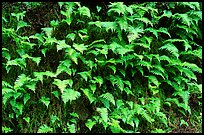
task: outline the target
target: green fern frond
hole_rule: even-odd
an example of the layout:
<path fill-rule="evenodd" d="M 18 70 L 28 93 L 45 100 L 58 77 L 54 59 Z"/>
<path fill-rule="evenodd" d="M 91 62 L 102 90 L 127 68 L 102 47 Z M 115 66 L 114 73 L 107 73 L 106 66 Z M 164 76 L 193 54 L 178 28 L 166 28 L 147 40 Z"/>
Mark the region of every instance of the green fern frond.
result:
<path fill-rule="evenodd" d="M 70 88 L 71 86 L 72 88 L 73 82 L 71 79 L 65 80 L 61 81 L 63 80 L 58 79 L 54 79 L 54 80 L 53 84 L 57 85 L 61 92 L 62 94 L 69 83 Z"/>
<path fill-rule="evenodd" d="M 83 44 L 78 44 L 74 43 L 73 46 L 76 50 L 78 50 L 82 55 L 84 51 L 86 51 L 88 46 L 86 46 Z"/>
<path fill-rule="evenodd" d="M 168 78 L 168 75 L 163 73 L 160 71 L 156 69 L 152 69 L 149 71 L 155 75 L 158 75 L 162 77 L 163 79 Z M 164 78 L 164 76 L 165 76 L 165 77 Z"/>
<path fill-rule="evenodd" d="M 158 29 L 157 32 L 163 33 L 167 34 L 171 39 L 171 36 L 167 29 L 168 28 L 164 28 L 162 27 Z"/>
<path fill-rule="evenodd" d="M 128 27 L 127 19 L 124 17 L 122 18 L 117 18 L 117 22 L 119 25 L 121 30 L 127 31 Z"/>
<path fill-rule="evenodd" d="M 96 111 L 99 112 L 102 119 L 106 124 L 108 121 L 108 112 L 107 108 L 97 108 Z"/>
<path fill-rule="evenodd" d="M 100 97 L 101 97 L 107 100 L 113 104 L 114 105 L 115 105 L 115 101 L 113 95 L 111 93 L 107 92 L 107 93 L 101 95 Z"/>
<path fill-rule="evenodd" d="M 180 54 L 185 55 L 189 55 L 198 57 L 198 58 L 202 59 L 202 48 L 199 48 L 199 49 L 191 51 L 191 50 L 181 52 Z"/>
<path fill-rule="evenodd" d="M 45 124 L 41 126 L 40 127 L 37 133 L 44 133 L 53 132 L 53 128 L 51 128 Z"/>
<path fill-rule="evenodd" d="M 190 69 L 194 72 L 202 73 L 202 69 L 200 68 L 195 64 L 187 62 L 185 62 L 181 65 L 184 67 L 186 67 Z"/>
<path fill-rule="evenodd" d="M 172 16 L 172 17 L 176 19 L 180 19 L 179 20 L 181 19 L 183 24 L 188 25 L 186 26 L 190 27 L 192 20 L 193 19 L 189 17 L 188 14 L 181 14 L 177 13 Z"/>
<path fill-rule="evenodd" d="M 175 44 L 169 43 L 168 43 L 163 46 L 159 48 L 159 50 L 163 50 L 163 49 L 167 50 L 171 53 L 178 58 L 179 54 L 178 53 L 179 51 L 176 46 L 173 45 Z"/>
<path fill-rule="evenodd" d="M 149 77 L 148 75 L 148 80 L 149 84 L 152 83 L 156 85 L 158 88 L 161 83 L 157 80 L 157 78 L 155 76 L 151 75 Z"/>
<path fill-rule="evenodd" d="M 190 92 L 188 91 L 177 91 L 173 93 L 174 96 L 178 95 L 179 96 L 182 98 L 185 106 L 184 107 L 185 110 L 188 110 L 188 101 L 190 97 Z"/>
<path fill-rule="evenodd" d="M 64 91 L 61 96 L 63 101 L 65 104 L 69 101 L 71 102 L 71 101 L 75 100 L 81 96 L 81 93 L 72 89 L 64 89 Z"/>
<path fill-rule="evenodd" d="M 200 10 L 200 6 L 199 2 L 177 2 L 178 7 L 179 6 L 183 6 L 186 7 L 187 6 L 194 10 L 196 10 L 197 7 L 197 10 Z"/>
<path fill-rule="evenodd" d="M 117 23 L 115 22 L 101 22 L 101 26 L 105 28 L 107 32 L 111 29 L 111 33 L 112 32 L 117 30 Z"/>
<path fill-rule="evenodd" d="M 90 102 L 90 104 L 96 100 L 96 99 L 93 94 L 94 93 L 90 93 L 92 92 L 88 89 L 86 87 L 85 89 L 81 88 L 81 89 L 89 100 Z"/>
<path fill-rule="evenodd" d="M 22 75 L 19 75 L 14 84 L 14 89 L 17 89 L 24 85 L 28 80 L 30 80 L 32 79 L 28 77 L 24 74 L 20 74 Z"/>
<path fill-rule="evenodd" d="M 85 71 L 77 73 L 86 81 L 88 80 L 88 77 L 92 78 L 91 75 L 91 70 L 89 71 Z"/>
<path fill-rule="evenodd" d="M 110 3 L 112 4 L 107 6 L 110 8 L 107 13 L 108 13 L 109 16 L 111 14 L 109 13 L 115 12 L 119 14 L 120 16 L 120 14 L 124 14 L 126 10 L 126 5 L 123 4 L 123 2 L 113 2 L 115 3 Z"/>
<path fill-rule="evenodd" d="M 193 79 L 197 81 L 197 77 L 196 76 L 192 71 L 187 68 L 184 68 L 180 69 L 181 73 L 185 73 L 185 74 L 189 79 Z"/>
<path fill-rule="evenodd" d="M 84 6 L 83 7 L 79 7 L 78 10 L 80 14 L 81 15 L 82 15 L 86 16 L 90 18 L 91 16 L 89 8 L 88 8 Z"/>
<path fill-rule="evenodd" d="M 60 49 L 61 50 L 65 48 L 71 48 L 71 46 L 66 44 L 65 41 L 66 40 L 58 40 L 57 43 L 57 53 Z"/>
<path fill-rule="evenodd" d="M 13 86 L 12 86 L 7 82 L 2 80 L 2 87 L 6 87 L 13 88 Z"/>
<path fill-rule="evenodd" d="M 147 27 L 147 23 L 148 24 L 152 25 L 150 26 L 153 27 L 153 25 L 151 21 L 147 18 L 143 17 L 144 18 L 134 18 L 134 20 L 138 20 L 146 24 Z"/>
<path fill-rule="evenodd" d="M 57 67 L 56 76 L 62 72 L 66 72 L 67 74 L 71 76 L 72 72 L 70 68 L 71 64 L 71 61 L 67 59 L 63 61 L 60 61 L 60 65 Z"/>
<path fill-rule="evenodd" d="M 151 66 L 152 67 L 151 63 L 146 61 L 141 61 L 136 64 L 142 66 L 147 67 L 147 68 L 149 71 Z"/>

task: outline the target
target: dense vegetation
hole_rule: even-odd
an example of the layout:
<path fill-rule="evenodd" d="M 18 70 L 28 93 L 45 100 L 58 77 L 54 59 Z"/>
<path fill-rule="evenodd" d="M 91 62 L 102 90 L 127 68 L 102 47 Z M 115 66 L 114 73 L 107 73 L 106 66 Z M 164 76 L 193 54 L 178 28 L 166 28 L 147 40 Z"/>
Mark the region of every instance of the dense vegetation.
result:
<path fill-rule="evenodd" d="M 44 133 L 76 133 L 84 132 L 103 133 L 120 133 L 143 132 L 147 133 L 188 132 L 202 132 L 202 68 L 202 4 L 197 2 L 173 2 L 167 3 L 163 2 L 137 2 L 125 3 L 121 2 L 92 4 L 80 2 L 61 2 L 55 3 L 33 2 L 19 2 L 9 3 L 2 3 L 2 126 L 3 132 Z"/>

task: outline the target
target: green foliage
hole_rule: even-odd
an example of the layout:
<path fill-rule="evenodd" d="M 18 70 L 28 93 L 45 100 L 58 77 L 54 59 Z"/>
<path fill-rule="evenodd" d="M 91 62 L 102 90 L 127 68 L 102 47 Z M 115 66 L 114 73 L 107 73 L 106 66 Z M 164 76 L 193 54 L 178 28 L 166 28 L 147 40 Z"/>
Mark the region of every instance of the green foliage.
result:
<path fill-rule="evenodd" d="M 10 3 L 3 3 L 2 24 L 2 112 L 3 119 L 2 124 L 3 133 L 14 132 L 24 132 L 47 133 L 60 132 L 67 133 L 90 132 L 135 133 L 141 132 L 164 133 L 173 131 L 175 127 L 192 127 L 192 124 L 187 121 L 188 118 L 197 117 L 192 123 L 196 126 L 200 126 L 201 121 L 195 125 L 196 121 L 200 121 L 201 117 L 196 115 L 201 114 L 202 98 L 202 84 L 201 80 L 202 68 L 202 35 L 201 31 L 202 25 L 202 5 L 197 2 L 174 2 L 168 3 L 162 2 L 133 2 L 132 4 L 125 2 L 113 2 L 94 5 L 97 7 L 90 7 L 86 4 L 82 2 L 67 2 L 49 3 L 27 2 Z"/>

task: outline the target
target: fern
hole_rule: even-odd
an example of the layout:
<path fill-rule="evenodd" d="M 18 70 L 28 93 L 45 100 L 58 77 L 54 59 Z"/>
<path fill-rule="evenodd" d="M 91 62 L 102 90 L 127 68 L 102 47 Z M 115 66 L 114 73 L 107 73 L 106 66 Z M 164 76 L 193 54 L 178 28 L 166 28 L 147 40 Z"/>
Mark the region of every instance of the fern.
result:
<path fill-rule="evenodd" d="M 19 75 L 14 84 L 14 89 L 17 89 L 23 86 L 27 81 L 31 79 L 31 78 L 28 77 L 24 74 L 20 74 L 22 75 Z"/>
<path fill-rule="evenodd" d="M 108 121 L 108 112 L 107 108 L 96 108 L 96 111 L 99 112 L 102 119 L 106 124 Z"/>
<path fill-rule="evenodd" d="M 105 99 L 112 103 L 114 105 L 115 105 L 115 101 L 113 95 L 110 93 L 108 92 L 99 96 Z"/>
<path fill-rule="evenodd" d="M 45 124 L 41 126 L 40 127 L 37 133 L 46 133 L 54 131 L 53 130 L 53 128 L 51 128 Z"/>
<path fill-rule="evenodd" d="M 70 68 L 71 64 L 71 61 L 69 60 L 63 60 L 65 61 L 60 61 L 60 65 L 57 67 L 56 76 L 62 72 L 66 72 L 67 74 L 71 76 L 72 72 Z"/>
<path fill-rule="evenodd" d="M 64 90 L 61 96 L 63 101 L 65 104 L 69 101 L 71 102 L 71 101 L 75 100 L 81 96 L 81 93 L 72 89 L 64 89 Z"/>
<path fill-rule="evenodd" d="M 90 90 L 86 88 L 86 89 L 81 88 L 81 89 L 89 100 L 90 102 L 90 104 L 96 100 L 96 99 L 93 94 Z"/>
<path fill-rule="evenodd" d="M 73 83 L 74 82 L 70 79 L 66 80 L 62 80 L 64 81 L 58 79 L 54 79 L 54 80 L 53 84 L 57 85 L 61 92 L 62 94 L 69 83 L 69 86 L 72 87 Z"/>
<path fill-rule="evenodd" d="M 92 127 L 96 124 L 96 122 L 91 120 L 92 119 L 88 119 L 86 123 L 85 122 L 86 127 L 88 127 L 91 132 Z"/>
<path fill-rule="evenodd" d="M 83 54 L 84 51 L 87 50 L 87 46 L 86 46 L 83 44 L 76 44 L 74 43 L 73 47 L 81 53 Z"/>
<path fill-rule="evenodd" d="M 84 6 L 79 8 L 78 9 L 78 10 L 80 14 L 81 15 L 82 15 L 86 16 L 90 18 L 91 16 L 89 8 L 88 8 Z"/>
<path fill-rule="evenodd" d="M 50 103 L 50 98 L 48 98 L 44 96 L 42 97 L 41 97 L 40 101 L 44 104 L 45 104 L 47 108 L 48 108 L 48 107 Z"/>
<path fill-rule="evenodd" d="M 109 9 L 110 8 L 107 13 L 108 13 L 108 14 L 110 17 L 110 13 L 115 12 L 119 14 L 120 16 L 120 14 L 124 14 L 126 10 L 126 6 L 122 3 L 124 2 L 114 2 L 116 3 L 111 3 L 111 5 L 109 5 Z"/>
<path fill-rule="evenodd" d="M 91 70 L 89 71 L 80 72 L 78 73 L 86 82 L 88 79 L 88 77 L 91 78 Z"/>
<path fill-rule="evenodd" d="M 168 43 L 163 46 L 159 48 L 159 50 L 163 50 L 163 49 L 167 50 L 171 53 L 178 58 L 179 54 L 178 55 L 179 50 L 177 49 L 178 48 L 173 45 L 175 44 Z"/>
<path fill-rule="evenodd" d="M 182 65 L 182 66 L 187 68 L 194 72 L 202 73 L 202 69 L 197 66 L 197 65 L 192 63 L 184 62 Z"/>

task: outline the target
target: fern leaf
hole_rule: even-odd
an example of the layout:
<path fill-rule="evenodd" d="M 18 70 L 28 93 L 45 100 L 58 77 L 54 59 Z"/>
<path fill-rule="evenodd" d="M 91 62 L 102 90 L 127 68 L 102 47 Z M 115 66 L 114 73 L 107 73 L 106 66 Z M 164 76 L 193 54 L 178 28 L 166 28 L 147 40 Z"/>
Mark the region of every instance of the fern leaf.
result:
<path fill-rule="evenodd" d="M 65 48 L 71 48 L 71 46 L 66 44 L 65 41 L 66 40 L 58 40 L 57 43 L 57 53 L 60 49 L 61 50 Z"/>
<path fill-rule="evenodd" d="M 158 30 L 157 30 L 153 28 L 148 28 L 144 30 L 147 31 L 148 31 L 154 34 L 157 39 L 158 39 Z"/>
<path fill-rule="evenodd" d="M 153 83 L 154 84 L 158 87 L 161 83 L 159 82 L 155 76 L 150 75 L 149 77 L 148 75 L 148 79 L 149 83 Z"/>
<path fill-rule="evenodd" d="M 42 126 L 41 125 L 37 133 L 44 133 L 53 132 L 53 128 L 51 128 L 45 124 Z"/>
<path fill-rule="evenodd" d="M 170 43 L 168 43 L 163 46 L 159 48 L 159 50 L 163 50 L 163 49 L 167 50 L 178 58 L 179 54 L 177 53 L 179 52 L 177 48 L 177 47 Z"/>
<path fill-rule="evenodd" d="M 79 72 L 78 74 L 86 81 L 87 81 L 89 76 L 91 79 L 91 70 L 89 71 Z"/>
<path fill-rule="evenodd" d="M 147 27 L 147 23 L 148 24 L 152 25 L 150 26 L 153 27 L 153 24 L 151 22 L 148 18 L 142 17 L 144 18 L 134 18 L 134 20 L 138 20 L 144 22 L 146 25 Z"/>
<path fill-rule="evenodd" d="M 157 32 L 163 33 L 167 34 L 171 39 L 171 36 L 167 29 L 168 28 L 162 28 L 162 27 L 158 29 Z"/>
<path fill-rule="evenodd" d="M 44 104 L 45 104 L 47 108 L 48 108 L 48 107 L 50 103 L 50 98 L 48 98 L 44 96 L 42 97 L 41 97 L 40 101 Z"/>
<path fill-rule="evenodd" d="M 72 72 L 70 68 L 71 64 L 71 61 L 67 59 L 68 60 L 60 61 L 60 64 L 57 68 L 56 75 L 55 73 L 56 76 L 62 72 L 66 72 L 67 74 L 71 76 Z"/>
<path fill-rule="evenodd" d="M 84 51 L 87 50 L 87 46 L 86 46 L 83 44 L 76 44 L 74 43 L 73 47 L 77 50 L 78 50 L 82 55 Z"/>
<path fill-rule="evenodd" d="M 147 67 L 147 68 L 149 71 L 151 66 L 150 62 L 145 61 L 141 61 L 136 64 Z"/>
<path fill-rule="evenodd" d="M 107 32 L 111 29 L 112 32 L 117 30 L 117 23 L 115 22 L 101 22 L 101 26 L 105 28 Z"/>
<path fill-rule="evenodd" d="M 102 119 L 106 124 L 108 121 L 108 112 L 107 108 L 97 108 L 96 111 L 99 112 Z"/>
<path fill-rule="evenodd" d="M 115 101 L 113 95 L 111 93 L 107 92 L 107 93 L 101 95 L 100 97 L 101 97 L 107 100 L 113 104 L 114 105 L 115 105 Z"/>
<path fill-rule="evenodd" d="M 99 83 L 99 86 L 100 88 L 103 83 L 103 78 L 100 76 L 96 76 L 98 77 L 92 77 L 96 80 L 93 81 Z"/>
<path fill-rule="evenodd" d="M 54 80 L 53 84 L 57 85 L 61 92 L 62 94 L 63 92 L 69 83 L 70 88 L 71 86 L 72 88 L 73 82 L 71 79 L 65 80 L 61 81 L 63 80 L 58 79 L 54 79 Z"/>
<path fill-rule="evenodd" d="M 108 10 L 108 15 L 110 15 L 110 13 L 115 12 L 119 14 L 120 16 L 120 14 L 124 14 L 125 12 L 126 6 L 122 3 L 124 2 L 113 2 L 115 3 L 110 3 L 112 4 L 107 6 L 111 9 Z"/>
<path fill-rule="evenodd" d="M 128 80 L 122 82 L 124 82 L 127 86 L 128 84 L 128 86 L 131 90 L 131 85 L 130 81 L 126 81 Z"/>
<path fill-rule="evenodd" d="M 189 27 L 190 27 L 190 26 L 192 19 L 187 15 L 189 14 L 181 14 L 177 13 L 172 16 L 173 17 L 177 19 L 182 19 L 182 23 L 183 23 Z"/>
<path fill-rule="evenodd" d="M 196 76 L 192 71 L 187 68 L 184 68 L 180 69 L 181 73 L 185 73 L 185 74 L 189 79 L 193 79 L 197 81 L 197 77 Z"/>
<path fill-rule="evenodd" d="M 71 101 L 75 100 L 81 96 L 81 93 L 72 89 L 64 89 L 64 91 L 61 96 L 62 96 L 62 99 L 65 104 L 69 101 L 71 102 Z"/>
<path fill-rule="evenodd" d="M 160 60 L 164 60 L 163 61 L 165 60 L 169 62 L 170 63 L 171 63 L 171 59 L 167 56 L 166 55 L 162 55 L 161 57 L 160 55 Z"/>
<path fill-rule="evenodd" d="M 22 86 L 29 80 L 32 79 L 28 77 L 24 74 L 20 74 L 22 75 L 19 75 L 14 84 L 14 89 L 20 88 Z"/>
<path fill-rule="evenodd" d="M 7 82 L 2 80 L 2 87 L 6 87 L 13 88 L 13 86 L 12 86 Z"/>
<path fill-rule="evenodd" d="M 78 10 L 80 14 L 81 15 L 82 15 L 86 16 L 90 18 L 91 16 L 89 8 L 88 8 L 84 6 L 79 8 L 78 9 Z"/>
<path fill-rule="evenodd" d="M 202 69 L 197 66 L 198 65 L 191 63 L 185 62 L 181 65 L 184 67 L 186 67 L 190 69 L 194 72 L 202 73 Z"/>
<path fill-rule="evenodd" d="M 96 122 L 91 120 L 92 119 L 88 119 L 86 123 L 85 122 L 86 127 L 88 127 L 91 132 L 92 127 L 96 124 Z"/>
<path fill-rule="evenodd" d="M 54 28 L 50 28 L 49 27 L 45 28 L 40 28 L 46 33 L 47 37 L 51 37 L 53 29 Z"/>
<path fill-rule="evenodd" d="M 117 18 L 117 21 L 119 25 L 121 30 L 127 31 L 128 27 L 127 19 L 125 17 L 123 18 Z"/>
<path fill-rule="evenodd" d="M 130 26 L 128 30 L 129 32 L 129 33 L 127 37 L 128 37 L 128 42 L 130 43 L 134 40 L 140 37 L 142 33 L 143 35 L 144 31 L 143 29 L 139 27 L 135 28 L 131 26 L 131 28 Z"/>
<path fill-rule="evenodd" d="M 92 94 L 90 90 L 86 88 L 86 89 L 81 88 L 81 89 L 89 100 L 90 102 L 90 104 L 96 100 L 96 99 L 93 94 L 93 92 Z"/>

